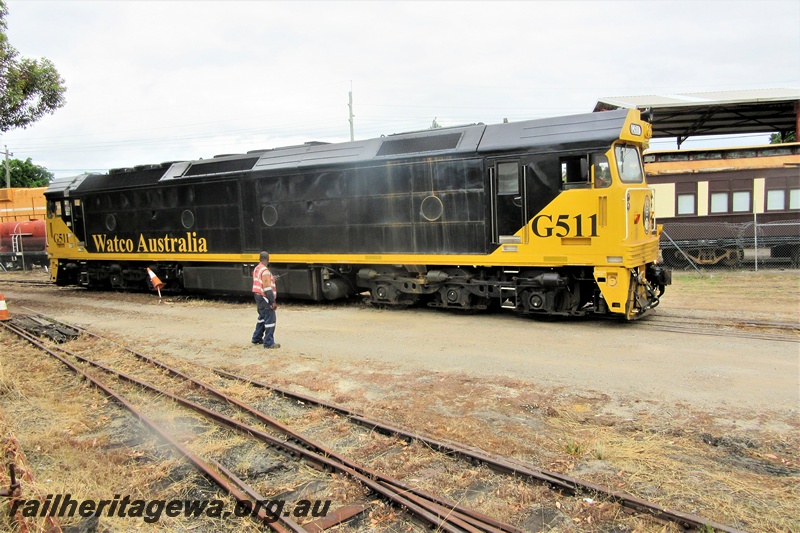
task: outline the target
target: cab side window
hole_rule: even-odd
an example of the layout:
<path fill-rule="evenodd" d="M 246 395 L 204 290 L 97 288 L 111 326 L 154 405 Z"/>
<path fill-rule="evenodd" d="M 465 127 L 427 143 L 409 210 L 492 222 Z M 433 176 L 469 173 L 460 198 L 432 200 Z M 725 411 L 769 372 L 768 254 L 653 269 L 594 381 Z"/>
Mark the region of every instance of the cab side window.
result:
<path fill-rule="evenodd" d="M 588 159 L 586 156 L 575 156 L 571 157 L 565 157 L 560 159 L 561 169 L 562 189 L 583 188 L 590 186 L 590 181 Z"/>
<path fill-rule="evenodd" d="M 595 188 L 603 188 L 611 186 L 611 178 L 610 165 L 608 159 L 608 157 L 603 154 L 594 154 L 591 156 L 592 166 L 592 171 Z"/>
<path fill-rule="evenodd" d="M 52 218 L 56 216 L 60 217 L 62 212 L 61 205 L 61 201 L 54 201 L 52 200 L 47 202 L 47 214 L 48 218 Z"/>

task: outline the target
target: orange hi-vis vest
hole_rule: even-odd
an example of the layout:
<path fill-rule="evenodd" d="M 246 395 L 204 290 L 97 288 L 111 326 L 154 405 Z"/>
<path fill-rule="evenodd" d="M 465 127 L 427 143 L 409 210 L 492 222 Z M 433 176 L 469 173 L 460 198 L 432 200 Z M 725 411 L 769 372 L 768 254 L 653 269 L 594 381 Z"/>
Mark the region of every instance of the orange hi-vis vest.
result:
<path fill-rule="evenodd" d="M 274 277 L 268 269 L 263 263 L 259 263 L 255 268 L 253 272 L 253 281 L 252 292 L 259 294 L 264 294 L 264 281 L 265 275 L 268 276 L 269 284 L 268 288 L 272 290 L 274 297 L 277 298 L 277 290 Z"/>

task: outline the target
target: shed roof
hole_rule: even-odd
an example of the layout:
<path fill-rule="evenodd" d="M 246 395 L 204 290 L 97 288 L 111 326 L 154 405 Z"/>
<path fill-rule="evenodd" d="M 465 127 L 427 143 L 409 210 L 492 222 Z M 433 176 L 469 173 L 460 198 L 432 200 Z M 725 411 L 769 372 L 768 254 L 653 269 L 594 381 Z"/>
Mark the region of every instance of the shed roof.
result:
<path fill-rule="evenodd" d="M 768 133 L 795 131 L 800 120 L 800 89 L 760 89 L 748 90 L 660 95 L 629 96 L 600 98 L 593 111 L 604 111 L 621 108 L 651 109 L 654 138 L 676 137 L 679 147 L 689 136 L 731 134 Z"/>

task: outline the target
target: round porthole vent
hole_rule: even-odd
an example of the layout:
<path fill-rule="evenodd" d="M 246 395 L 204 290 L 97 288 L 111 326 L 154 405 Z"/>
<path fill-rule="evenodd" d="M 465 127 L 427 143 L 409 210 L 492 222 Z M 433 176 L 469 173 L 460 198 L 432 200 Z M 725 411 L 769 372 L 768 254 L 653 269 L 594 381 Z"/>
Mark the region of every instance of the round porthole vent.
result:
<path fill-rule="evenodd" d="M 440 198 L 432 195 L 427 197 L 422 201 L 421 208 L 421 214 L 427 221 L 435 221 L 441 218 L 443 211 L 443 204 Z"/>
<path fill-rule="evenodd" d="M 193 227 L 195 223 L 195 216 L 191 210 L 183 210 L 181 217 L 181 223 L 185 229 L 189 229 Z"/>
<path fill-rule="evenodd" d="M 265 225 L 269 227 L 273 226 L 277 223 L 278 217 L 278 213 L 275 207 L 271 205 L 263 206 L 262 213 L 262 220 Z"/>

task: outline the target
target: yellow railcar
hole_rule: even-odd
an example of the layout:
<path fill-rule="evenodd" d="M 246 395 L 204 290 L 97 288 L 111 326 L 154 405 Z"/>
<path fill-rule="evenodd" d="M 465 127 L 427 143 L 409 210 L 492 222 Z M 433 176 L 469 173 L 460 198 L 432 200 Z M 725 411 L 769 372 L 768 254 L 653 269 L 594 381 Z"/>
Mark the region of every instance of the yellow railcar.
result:
<path fill-rule="evenodd" d="M 0 223 L 5 222 L 17 222 L 28 221 L 36 219 L 44 220 L 46 209 L 46 204 L 44 194 L 46 187 L 39 187 L 37 188 L 4 188 L 0 189 Z"/>

